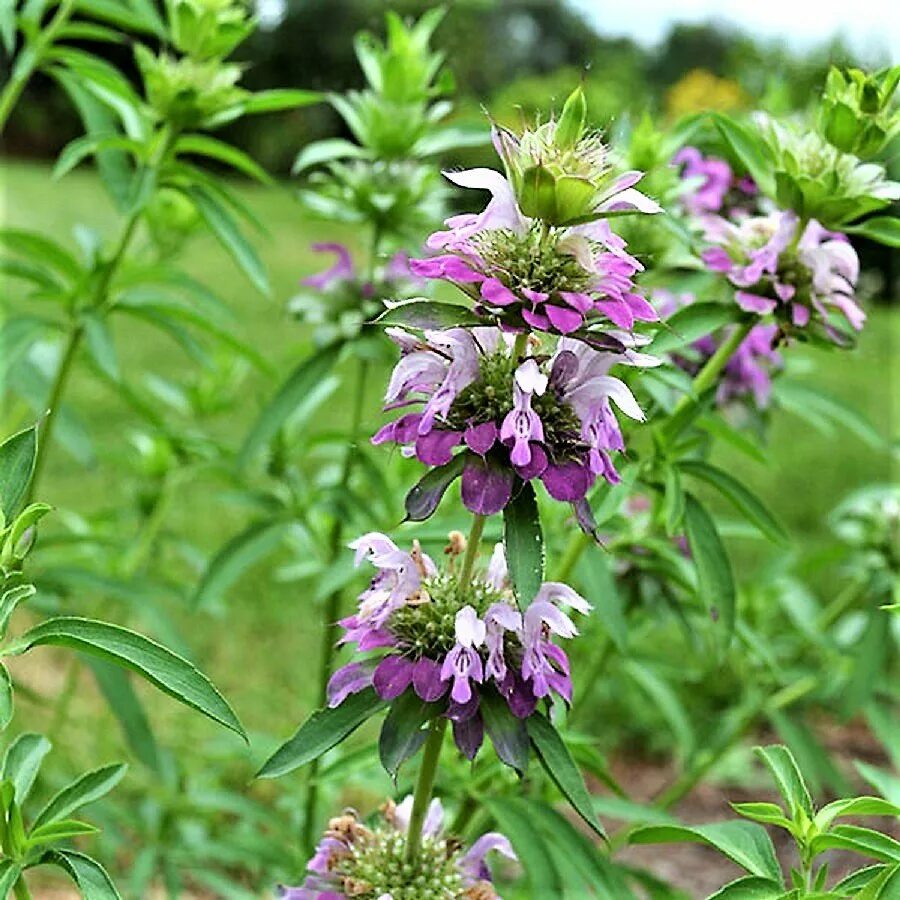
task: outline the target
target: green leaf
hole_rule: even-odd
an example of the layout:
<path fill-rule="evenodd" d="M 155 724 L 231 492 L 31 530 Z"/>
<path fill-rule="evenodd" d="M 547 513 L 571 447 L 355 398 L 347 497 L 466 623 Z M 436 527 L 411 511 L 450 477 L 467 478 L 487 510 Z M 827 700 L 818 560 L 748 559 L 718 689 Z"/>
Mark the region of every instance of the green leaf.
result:
<path fill-rule="evenodd" d="M 193 599 L 194 607 L 198 609 L 221 601 L 228 589 L 234 585 L 245 571 L 275 550 L 279 546 L 285 531 L 286 523 L 278 521 L 264 521 L 254 523 L 230 539 L 216 554 L 209 563 L 200 581 Z"/>
<path fill-rule="evenodd" d="M 591 797 L 568 749 L 559 734 L 546 717 L 539 713 L 535 713 L 527 719 L 526 724 L 530 738 L 543 766 L 562 793 L 585 822 L 590 827 L 601 837 L 605 837 L 605 832 L 594 811 Z"/>
<path fill-rule="evenodd" d="M 495 690 L 485 690 L 481 695 L 479 710 L 483 718 L 485 729 L 500 760 L 515 770 L 521 776 L 527 771 L 529 760 L 529 736 L 524 722 L 511 712 L 507 703 Z"/>
<path fill-rule="evenodd" d="M 726 325 L 736 320 L 738 313 L 734 306 L 721 303 L 703 302 L 688 305 L 679 309 L 662 323 L 647 351 L 656 354 L 665 353 L 688 345 L 701 338 L 711 334 Z"/>
<path fill-rule="evenodd" d="M 531 898 L 556 898 L 564 896 L 564 885 L 558 871 L 545 847 L 545 839 L 535 827 L 530 805 L 522 797 L 488 797 L 478 798 L 496 821 L 500 830 L 511 842 L 524 868 L 528 879 Z"/>
<path fill-rule="evenodd" d="M 5 54 L 8 59 L 12 59 L 15 52 L 17 27 L 16 22 L 16 4 L 15 0 L 4 0 L 0 5 L 0 40 L 5 51 Z"/>
<path fill-rule="evenodd" d="M 109 876 L 99 863 L 86 855 L 70 850 L 54 850 L 42 857 L 42 861 L 63 868 L 76 883 L 84 900 L 122 900 Z"/>
<path fill-rule="evenodd" d="M 467 458 L 465 453 L 457 453 L 448 463 L 429 470 L 409 491 L 405 499 L 405 508 L 408 520 L 417 522 L 427 520 L 435 511 L 450 484 L 462 475 Z"/>
<path fill-rule="evenodd" d="M 242 101 L 241 105 L 245 114 L 258 114 L 293 109 L 318 103 L 324 100 L 324 95 L 319 92 L 297 89 L 274 89 L 257 92 L 247 99 Z"/>
<path fill-rule="evenodd" d="M 525 482 L 503 511 L 504 522 L 503 539 L 510 578 L 521 610 L 527 608 L 533 600 L 544 580 L 544 545 L 539 512 L 536 497 L 531 482 Z"/>
<path fill-rule="evenodd" d="M 0 896 L 5 898 L 9 897 L 22 872 L 21 866 L 9 859 L 4 859 L 0 861 Z"/>
<path fill-rule="evenodd" d="M 419 698 L 413 690 L 408 690 L 393 702 L 382 726 L 379 741 L 379 755 L 382 765 L 395 782 L 401 765 L 417 753 L 427 738 L 428 733 L 425 726 L 440 712 L 438 704 L 425 702 Z"/>
<path fill-rule="evenodd" d="M 827 830 L 836 818 L 851 816 L 881 816 L 900 817 L 900 806 L 893 804 L 882 798 L 864 796 L 833 801 L 818 811 L 814 820 L 815 825 L 821 830 Z"/>
<path fill-rule="evenodd" d="M 117 720 L 125 736 L 129 748 L 141 762 L 151 770 L 158 773 L 161 769 L 160 754 L 147 714 L 133 687 L 130 672 L 109 661 L 98 658 L 88 659 L 88 664 L 106 701 Z"/>
<path fill-rule="evenodd" d="M 128 768 L 126 764 L 113 764 L 87 772 L 59 791 L 50 799 L 32 823 L 32 829 L 64 819 L 80 808 L 101 798 L 114 788 L 123 778 Z"/>
<path fill-rule="evenodd" d="M 676 535 L 679 531 L 684 514 L 685 504 L 685 496 L 677 466 L 667 466 L 665 474 L 665 481 L 663 505 L 664 522 L 666 533 L 670 536 Z"/>
<path fill-rule="evenodd" d="M 753 750 L 769 769 L 781 795 L 788 805 L 792 818 L 796 818 L 798 810 L 802 810 L 811 820 L 815 814 L 810 795 L 802 775 L 790 750 L 785 745 L 772 745 L 767 747 L 757 747 Z"/>
<path fill-rule="evenodd" d="M 8 671 L 4 665 L 0 664 L 0 731 L 5 730 L 12 718 L 14 710 L 13 687 L 12 681 Z"/>
<path fill-rule="evenodd" d="M 238 465 L 243 467 L 268 444 L 289 417 L 300 407 L 304 400 L 326 377 L 337 362 L 345 340 L 341 339 L 322 348 L 302 361 L 291 373 L 259 416 L 248 434 L 238 455 Z"/>
<path fill-rule="evenodd" d="M 159 644 L 134 632 L 116 625 L 77 617 L 60 617 L 47 620 L 31 629 L 6 649 L 6 654 L 20 654 L 40 645 L 64 646 L 112 661 L 139 674 L 163 692 L 205 715 L 246 739 L 246 733 L 229 705 L 209 680 L 188 661 Z"/>
<path fill-rule="evenodd" d="M 266 778 L 280 777 L 319 757 L 342 741 L 384 706 L 385 702 L 370 688 L 349 697 L 338 707 L 318 710 L 300 727 L 298 731 L 265 762 L 255 777 Z"/>
<path fill-rule="evenodd" d="M 833 890 L 841 896 L 849 895 L 858 900 L 857 892 L 871 883 L 887 872 L 891 871 L 895 868 L 884 865 L 872 865 L 856 871 L 834 885 Z"/>
<path fill-rule="evenodd" d="M 841 897 L 859 889 L 859 893 L 853 893 L 854 900 L 896 900 L 900 895 L 900 864 L 888 867 L 871 867 L 861 870 L 834 886 L 835 893 L 842 891 Z"/>
<path fill-rule="evenodd" d="M 763 824 L 769 824 L 784 828 L 793 832 L 794 823 L 786 817 L 783 809 L 776 804 L 768 802 L 750 802 L 746 803 L 732 803 L 731 805 L 735 812 L 744 817 Z"/>
<path fill-rule="evenodd" d="M 16 514 L 26 496 L 34 468 L 37 450 L 37 427 L 36 425 L 12 435 L 0 445 L 0 511 L 2 515 L 1 521 L 10 522 Z"/>
<path fill-rule="evenodd" d="M 900 248 L 900 218 L 889 216 L 876 216 L 856 225 L 846 226 L 842 230 L 893 248 Z"/>
<path fill-rule="evenodd" d="M 7 748 L 0 773 L 0 780 L 11 782 L 14 788 L 14 796 L 17 803 L 21 806 L 27 798 L 36 778 L 43 759 L 52 747 L 50 743 L 44 736 L 34 733 L 25 733 L 16 738 Z"/>
<path fill-rule="evenodd" d="M 721 469 L 700 460 L 685 460 L 679 463 L 679 468 L 685 473 L 701 480 L 712 486 L 724 497 L 729 500 L 736 509 L 763 534 L 775 543 L 787 543 L 789 539 L 785 530 L 758 498 L 739 481 Z"/>
<path fill-rule="evenodd" d="M 95 131 L 75 139 L 67 144 L 60 153 L 52 172 L 52 177 L 57 180 L 62 178 L 89 156 L 97 155 L 99 160 L 104 151 L 124 151 L 139 159 L 143 159 L 143 148 L 140 143 L 115 132 Z"/>
<path fill-rule="evenodd" d="M 60 841 L 84 835 L 98 833 L 99 829 L 92 825 L 77 820 L 67 819 L 33 828 L 28 837 L 25 846 L 29 848 Z"/>
<path fill-rule="evenodd" d="M 484 320 L 467 307 L 462 305 L 435 301 L 425 298 L 414 298 L 393 304 L 375 319 L 375 324 L 383 326 L 398 326 L 422 330 L 438 330 L 455 327 L 477 326 L 484 324 Z"/>
<path fill-rule="evenodd" d="M 695 746 L 695 738 L 690 719 L 682 703 L 673 687 L 653 669 L 635 659 L 629 659 L 624 663 L 626 670 L 648 696 L 659 714 L 665 719 L 671 730 L 682 757 L 686 758 L 690 756 Z"/>
<path fill-rule="evenodd" d="M 246 175 L 264 184 L 270 185 L 274 183 L 271 176 L 245 152 L 222 141 L 207 135 L 199 134 L 186 134 L 178 138 L 174 150 L 179 154 L 186 153 L 200 155 L 221 162 Z"/>
<path fill-rule="evenodd" d="M 30 584 L 23 584 L 5 591 L 0 597 L 0 637 L 4 637 L 8 626 L 9 620 L 11 616 L 19 604 L 32 596 L 36 593 L 36 589 L 34 585 Z"/>
<path fill-rule="evenodd" d="M 751 874 L 769 880 L 783 883 L 781 869 L 771 840 L 763 827 L 754 823 L 738 821 L 727 821 L 698 826 L 656 825 L 637 829 L 628 836 L 630 844 L 700 843 L 714 848 Z"/>
<path fill-rule="evenodd" d="M 23 256 L 40 264 L 46 264 L 63 276 L 67 282 L 73 283 L 78 281 L 84 272 L 75 257 L 54 241 L 41 235 L 23 230 L 10 228 L 0 228 L 0 245 L 18 255 Z"/>
<path fill-rule="evenodd" d="M 713 113 L 711 117 L 717 129 L 734 154 L 744 166 L 765 195 L 771 196 L 774 188 L 772 159 L 768 148 L 760 135 L 749 128 L 720 113 Z"/>
<path fill-rule="evenodd" d="M 351 158 L 367 158 L 369 153 L 366 149 L 343 138 L 332 138 L 313 142 L 305 146 L 297 156 L 292 167 L 292 174 L 296 175 L 310 167 L 338 159 Z"/>
<path fill-rule="evenodd" d="M 241 231 L 231 213 L 214 194 L 203 185 L 194 184 L 185 189 L 185 193 L 192 201 L 201 217 L 238 266 L 260 292 L 266 295 L 270 295 L 270 287 L 264 267 L 257 253 Z"/>
<path fill-rule="evenodd" d="M 849 825 L 837 825 L 830 832 L 814 837 L 810 844 L 810 850 L 815 855 L 833 849 L 846 850 L 884 862 L 893 863 L 900 863 L 900 842 L 886 834 L 862 827 Z"/>
<path fill-rule="evenodd" d="M 736 590 L 730 562 L 713 520 L 709 514 L 694 496 L 688 493 L 686 499 L 684 522 L 690 549 L 697 570 L 699 595 L 708 608 L 720 616 L 724 627 L 726 643 L 730 641 L 734 629 L 736 617 Z"/>
<path fill-rule="evenodd" d="M 779 881 L 753 876 L 748 876 L 736 880 L 727 885 L 709 897 L 708 900 L 783 900 L 784 894 L 784 885 Z"/>
<path fill-rule="evenodd" d="M 113 381 L 118 382 L 121 376 L 114 340 L 106 320 L 94 311 L 88 311 L 82 315 L 82 322 L 89 352 L 93 360 L 101 371 Z"/>
<path fill-rule="evenodd" d="M 623 600 L 618 590 L 612 568 L 612 562 L 610 555 L 602 553 L 582 553 L 576 567 L 577 583 L 583 586 L 585 597 L 589 599 L 593 607 L 593 619 L 604 629 L 620 652 L 624 651 L 628 642 L 628 627 Z"/>

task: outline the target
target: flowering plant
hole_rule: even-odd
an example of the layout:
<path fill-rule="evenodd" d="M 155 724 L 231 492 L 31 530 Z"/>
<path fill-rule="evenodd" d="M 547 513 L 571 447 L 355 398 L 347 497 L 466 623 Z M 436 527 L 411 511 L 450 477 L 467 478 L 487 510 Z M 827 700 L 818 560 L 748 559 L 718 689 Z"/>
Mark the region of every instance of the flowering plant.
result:
<path fill-rule="evenodd" d="M 365 824 L 352 809 L 329 821 L 328 827 L 307 867 L 308 874 L 302 886 L 283 888 L 277 893 L 282 900 L 315 900 L 326 896 L 335 899 L 357 897 L 384 900 L 424 900 L 446 898 L 457 900 L 499 900 L 484 858 L 494 851 L 511 860 L 518 859 L 508 839 L 497 833 L 483 834 L 464 852 L 459 842 L 443 833 L 444 810 L 439 799 L 432 800 L 423 822 L 418 853 L 411 865 L 408 854 L 413 797 L 408 795 L 401 803 L 386 802 L 381 811 L 381 820 L 374 824 Z"/>

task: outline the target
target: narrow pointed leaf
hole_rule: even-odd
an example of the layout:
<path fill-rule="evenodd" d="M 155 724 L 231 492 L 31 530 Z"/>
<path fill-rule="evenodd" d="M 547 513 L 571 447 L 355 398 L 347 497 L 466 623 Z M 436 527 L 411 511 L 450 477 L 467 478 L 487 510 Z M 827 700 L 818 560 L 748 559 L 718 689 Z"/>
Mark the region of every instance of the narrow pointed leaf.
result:
<path fill-rule="evenodd" d="M 7 750 L 3 760 L 0 780 L 11 782 L 14 788 L 14 797 L 20 807 L 28 797 L 44 758 L 51 748 L 50 742 L 44 736 L 34 733 L 25 733 L 14 740 Z"/>
<path fill-rule="evenodd" d="M 318 710 L 306 721 L 294 735 L 271 756 L 257 773 L 257 777 L 272 778 L 286 774 L 314 760 L 342 741 L 384 706 L 385 702 L 370 688 L 349 697 L 338 707 Z"/>
<path fill-rule="evenodd" d="M 103 797 L 121 781 L 127 770 L 127 764 L 111 764 L 86 773 L 59 791 L 51 798 L 32 823 L 32 829 L 66 818 L 78 809 Z"/>
<path fill-rule="evenodd" d="M 33 426 L 8 437 L 0 446 L 0 509 L 6 522 L 10 522 L 17 512 L 26 495 L 34 467 L 37 448 L 37 426 Z"/>
<path fill-rule="evenodd" d="M 535 597 L 544 579 L 544 549 L 540 518 L 535 493 L 531 483 L 527 481 L 504 509 L 504 543 L 509 574 L 521 608 L 526 608 Z"/>
<path fill-rule="evenodd" d="M 568 749 L 557 731 L 545 716 L 536 713 L 527 719 L 528 733 L 542 764 L 561 792 L 584 821 L 601 837 L 605 837 L 605 832 L 594 811 L 591 796 L 579 771 Z"/>
<path fill-rule="evenodd" d="M 209 680 L 188 661 L 159 644 L 139 634 L 116 625 L 77 617 L 59 617 L 47 620 L 28 631 L 5 651 L 11 654 L 19 654 L 38 646 L 46 645 L 67 647 L 112 661 L 139 674 L 163 692 L 230 729 L 246 740 L 244 729 L 227 702 Z"/>

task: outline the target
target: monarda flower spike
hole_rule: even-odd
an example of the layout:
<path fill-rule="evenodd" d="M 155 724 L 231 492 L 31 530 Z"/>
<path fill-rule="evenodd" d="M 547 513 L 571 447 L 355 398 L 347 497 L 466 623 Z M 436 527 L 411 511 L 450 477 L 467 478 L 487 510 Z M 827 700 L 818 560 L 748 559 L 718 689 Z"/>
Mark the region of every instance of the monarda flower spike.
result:
<path fill-rule="evenodd" d="M 450 280 L 473 299 L 476 311 L 510 328 L 584 335 L 588 326 L 630 328 L 636 320 L 655 321 L 657 313 L 635 287 L 632 279 L 644 266 L 626 251 L 626 242 L 611 229 L 607 217 L 629 213 L 658 213 L 662 208 L 634 188 L 643 173 L 633 170 L 614 176 L 607 148 L 597 134 L 585 132 L 580 90 L 567 103 L 563 115 L 519 136 L 495 127 L 494 144 L 504 163 L 505 174 L 486 168 L 444 173 L 457 186 L 489 191 L 492 198 L 482 213 L 455 216 L 446 221 L 449 230 L 435 233 L 426 242 L 436 255 L 409 263 L 413 272 L 424 278 Z"/>
<path fill-rule="evenodd" d="M 307 867 L 307 876 L 302 886 L 280 888 L 277 895 L 283 900 L 459 900 L 499 900 L 485 858 L 492 851 L 513 861 L 517 858 L 508 840 L 502 834 L 486 833 L 467 850 L 455 837 L 445 835 L 443 829 L 444 812 L 439 799 L 432 800 L 423 826 L 421 843 L 413 860 L 408 860 L 407 843 L 413 799 L 411 795 L 398 805 L 389 800 L 376 821 L 365 824 L 353 810 L 332 819 Z"/>
<path fill-rule="evenodd" d="M 564 583 L 544 582 L 530 604 L 522 611 L 510 585 L 502 543 L 496 545 L 488 566 L 467 581 L 460 578 L 458 560 L 467 542 L 459 533 L 451 534 L 446 566 L 441 571 L 417 543 L 406 553 L 384 535 L 370 532 L 353 543 L 358 564 L 367 560 L 378 570 L 369 588 L 360 595 L 358 611 L 341 622 L 345 632 L 341 642 L 355 644 L 362 656 L 335 672 L 329 685 L 329 707 L 340 706 L 349 695 L 373 686 L 380 698 L 391 703 L 407 695 L 415 695 L 452 721 L 455 743 L 466 757 L 473 760 L 482 744 L 486 727 L 503 762 L 514 764 L 490 729 L 497 720 L 497 704 L 504 704 L 517 720 L 525 720 L 535 712 L 539 703 L 555 694 L 570 703 L 572 691 L 568 658 L 553 638 L 573 638 L 578 632 L 564 606 L 586 615 L 592 607 Z"/>
<path fill-rule="evenodd" d="M 463 504 L 474 513 L 487 515 L 499 512 L 511 501 L 517 483 L 539 478 L 553 498 L 579 504 L 598 476 L 614 484 L 619 479 L 611 456 L 625 447 L 613 405 L 632 419 L 643 420 L 642 412 L 626 383 L 608 374 L 612 365 L 645 366 L 658 364 L 660 360 L 633 350 L 645 339 L 618 330 L 610 335 L 622 352 L 601 352 L 576 339 L 560 338 L 545 349 L 535 337 L 525 344 L 525 353 L 517 356 L 512 336 L 494 327 L 425 332 L 423 339 L 398 329 L 387 329 L 390 336 L 401 346 L 402 356 L 391 377 L 386 396 L 386 410 L 422 403 L 421 410 L 405 413 L 375 434 L 372 443 L 395 442 L 428 466 L 446 467 L 447 478 L 439 480 L 444 489 L 461 474 Z M 406 504 L 410 519 L 425 519 L 440 500 L 440 493 L 414 490 Z"/>
<path fill-rule="evenodd" d="M 855 250 L 843 234 L 827 231 L 816 221 L 810 221 L 801 233 L 798 217 L 793 212 L 778 212 L 770 215 L 747 218 L 737 224 L 721 219 L 706 222 L 707 238 L 715 245 L 703 252 L 703 260 L 711 270 L 723 273 L 736 288 L 735 300 L 743 310 L 761 315 L 773 314 L 782 333 L 801 335 L 810 327 L 835 344 L 847 344 L 847 336 L 838 325 L 846 321 L 855 332 L 861 330 L 866 318 L 854 298 L 860 263 Z"/>

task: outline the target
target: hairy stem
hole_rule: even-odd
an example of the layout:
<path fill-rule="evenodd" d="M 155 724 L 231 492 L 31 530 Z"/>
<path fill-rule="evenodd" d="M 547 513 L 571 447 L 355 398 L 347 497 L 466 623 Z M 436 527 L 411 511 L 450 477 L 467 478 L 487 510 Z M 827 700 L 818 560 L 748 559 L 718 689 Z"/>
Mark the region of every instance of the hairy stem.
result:
<path fill-rule="evenodd" d="M 754 321 L 738 324 L 709 359 L 693 379 L 690 392 L 683 395 L 676 404 L 671 414 L 663 424 L 661 429 L 663 436 L 670 440 L 677 436 L 685 425 L 680 421 L 682 416 L 698 399 L 704 393 L 715 385 L 720 375 L 735 352 L 751 331 Z"/>
<path fill-rule="evenodd" d="M 473 523 L 468 538 L 458 583 L 459 597 L 464 594 L 471 579 L 481 540 L 487 516 L 475 514 L 473 519 Z"/>
<path fill-rule="evenodd" d="M 46 463 L 48 449 L 51 443 L 54 426 L 69 377 L 74 360 L 77 355 L 84 332 L 79 324 L 75 324 L 69 332 L 63 350 L 59 365 L 51 387 L 46 417 L 39 438 L 32 477 L 29 485 L 26 502 L 30 503 L 34 496 Z"/>
<path fill-rule="evenodd" d="M 414 798 L 407 836 L 405 858 L 408 863 L 415 862 L 421 846 L 423 825 L 431 799 L 442 744 L 448 722 L 446 718 L 440 717 L 432 720 L 424 749 L 422 763 L 414 794 Z"/>
<path fill-rule="evenodd" d="M 57 35 L 69 19 L 76 5 L 76 0 L 63 0 L 49 24 L 40 31 L 32 44 L 27 43 L 21 48 L 15 60 L 11 76 L 0 94 L 0 134 L 4 129 L 7 121 L 18 100 L 31 77 L 43 61 L 44 54 L 52 45 Z"/>
<path fill-rule="evenodd" d="M 327 687 L 333 665 L 338 632 L 338 620 L 340 611 L 341 591 L 336 589 L 327 599 L 323 613 L 318 682 L 318 704 L 323 708 L 327 702 Z M 340 493 L 344 493 L 349 483 L 356 462 L 362 419 L 364 398 L 370 367 L 367 358 L 360 358 L 354 390 L 350 429 L 350 445 L 345 456 L 339 484 Z M 316 759 L 310 764 L 305 803 L 305 812 L 303 826 L 303 844 L 306 849 L 313 848 L 319 788 L 317 780 L 320 760 Z M 335 516 L 328 538 L 328 563 L 334 563 L 341 549 L 344 521 L 341 516 Z M 377 224 L 372 231 L 366 276 L 369 283 L 373 283 L 378 260 L 381 232 Z"/>

